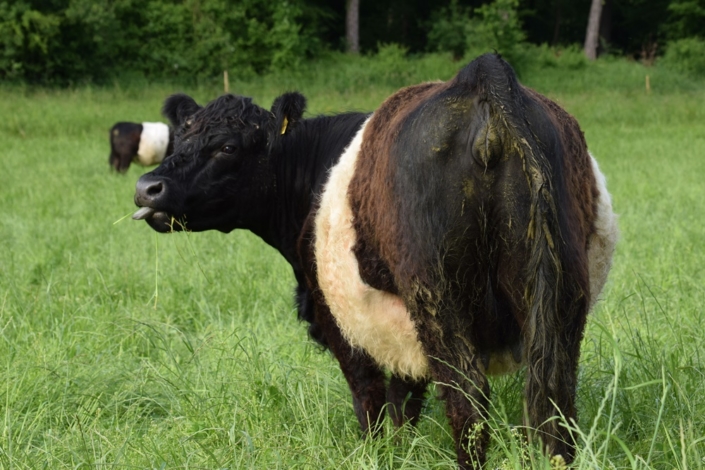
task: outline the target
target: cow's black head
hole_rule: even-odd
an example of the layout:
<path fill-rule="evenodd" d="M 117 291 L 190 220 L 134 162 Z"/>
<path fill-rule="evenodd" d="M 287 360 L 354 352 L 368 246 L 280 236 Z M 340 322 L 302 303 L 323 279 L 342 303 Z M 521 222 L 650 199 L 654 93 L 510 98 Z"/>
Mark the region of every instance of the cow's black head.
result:
<path fill-rule="evenodd" d="M 237 228 L 255 229 L 265 216 L 262 212 L 273 196 L 275 188 L 272 154 L 285 134 L 291 131 L 301 118 L 305 107 L 305 99 L 300 93 L 287 93 L 276 99 L 270 111 L 255 105 L 250 98 L 231 95 L 221 96 L 204 107 L 199 106 L 191 97 L 181 94 L 171 96 L 165 102 L 163 112 L 175 128 L 174 151 L 153 171 L 142 176 L 136 184 L 135 204 L 142 208 L 132 217 L 146 220 L 152 228 L 160 232 L 185 229 L 199 231 L 214 229 L 227 232 Z"/>

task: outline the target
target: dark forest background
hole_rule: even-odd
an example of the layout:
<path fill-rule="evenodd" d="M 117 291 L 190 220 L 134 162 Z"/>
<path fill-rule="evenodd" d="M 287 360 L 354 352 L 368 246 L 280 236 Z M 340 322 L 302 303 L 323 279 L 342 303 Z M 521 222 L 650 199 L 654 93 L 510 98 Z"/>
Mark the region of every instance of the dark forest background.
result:
<path fill-rule="evenodd" d="M 0 78 L 10 81 L 60 85 L 90 82 L 100 83 L 125 77 L 188 80 L 214 76 L 227 69 L 233 77 L 246 77 L 301 67 L 310 60 L 346 51 L 346 0 L 21 0 L 0 2 Z M 375 54 L 382 45 L 395 44 L 407 55 L 437 52 L 448 53 L 460 61 L 470 51 L 496 49 L 515 63 L 530 60 L 538 47 L 558 55 L 564 50 L 576 52 L 582 48 L 592 0 L 438 0 L 433 2 L 400 0 L 359 0 L 359 39 L 361 54 Z M 662 57 L 689 72 L 705 75 L 705 0 L 605 0 L 600 23 L 599 54 L 628 57 L 651 65 Z"/>

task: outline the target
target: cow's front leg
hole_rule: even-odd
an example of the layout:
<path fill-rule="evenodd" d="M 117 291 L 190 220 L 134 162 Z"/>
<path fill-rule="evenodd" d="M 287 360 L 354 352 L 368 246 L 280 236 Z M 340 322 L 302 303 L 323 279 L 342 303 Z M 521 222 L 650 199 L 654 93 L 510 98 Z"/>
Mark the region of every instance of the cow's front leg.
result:
<path fill-rule="evenodd" d="M 421 379 L 417 381 L 409 378 L 404 378 L 396 375 L 392 375 L 388 386 L 387 395 L 388 408 L 390 416 L 395 426 L 400 427 L 407 422 L 415 426 L 420 416 L 428 381 L 427 379 Z"/>
<path fill-rule="evenodd" d="M 352 393 L 353 407 L 363 433 L 377 435 L 381 430 L 381 424 L 384 418 L 384 414 L 386 389 L 384 373 L 369 355 L 362 350 L 354 348 L 346 341 L 327 306 L 318 299 L 316 307 L 316 319 L 326 339 L 327 344 L 331 351 L 338 361 Z"/>
<path fill-rule="evenodd" d="M 373 435 L 379 433 L 384 415 L 386 389 L 384 373 L 368 354 L 359 349 L 355 349 L 346 341 L 328 307 L 317 282 L 316 264 L 313 249 L 314 211 L 307 218 L 297 245 L 298 254 L 305 267 L 297 276 L 300 286 L 306 285 L 306 289 L 302 287 L 297 293 L 305 292 L 307 296 L 297 295 L 299 306 L 310 300 L 311 309 L 304 318 L 311 323 L 309 330 L 311 337 L 321 344 L 329 348 L 338 361 L 351 391 L 354 411 L 364 434 L 372 433 Z"/>
<path fill-rule="evenodd" d="M 349 386 L 352 394 L 353 408 L 363 433 L 375 435 L 379 434 L 382 429 L 381 425 L 384 418 L 385 400 L 385 378 L 383 372 L 366 353 L 360 350 L 349 349 L 347 353 L 343 351 L 340 355 L 336 355 Z M 346 344 L 343 348 L 350 347 Z"/>

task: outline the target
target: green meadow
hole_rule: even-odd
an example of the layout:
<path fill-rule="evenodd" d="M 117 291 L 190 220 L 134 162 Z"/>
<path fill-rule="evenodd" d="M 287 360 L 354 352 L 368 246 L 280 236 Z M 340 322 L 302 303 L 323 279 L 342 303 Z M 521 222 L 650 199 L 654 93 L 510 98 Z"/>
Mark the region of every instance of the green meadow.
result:
<path fill-rule="evenodd" d="M 212 82 L 178 86 L 134 80 L 105 87 L 80 86 L 58 90 L 0 84 L 0 469 L 222 469 L 405 469 L 454 468 L 455 452 L 442 405 L 431 388 L 419 427 L 395 429 L 387 419 L 382 438 L 361 439 L 346 383 L 333 358 L 310 341 L 293 308 L 293 277 L 284 259 L 250 232 L 156 234 L 143 222 L 132 222 L 134 184 L 145 169 L 133 166 L 124 177 L 108 171 L 108 131 L 113 122 L 159 120 L 163 98 L 176 91 L 186 91 L 203 103 L 223 92 L 220 77 Z M 579 445 L 576 469 L 705 469 L 705 99 L 705 80 L 617 59 L 601 59 L 590 65 L 540 64 L 521 68 L 521 81 L 554 98 L 578 119 L 607 180 L 622 231 L 608 285 L 590 318 L 582 346 L 578 394 L 579 422 L 573 425 Z M 463 64 L 438 55 L 404 58 L 392 51 L 384 57 L 328 58 L 294 71 L 229 85 L 267 108 L 279 93 L 297 88 L 309 98 L 308 115 L 375 108 L 398 87 L 426 80 L 450 78 Z M 518 469 L 549 468 L 534 442 L 527 442 L 521 431 L 523 378 L 520 373 L 492 380 L 491 443 L 487 468 Z"/>

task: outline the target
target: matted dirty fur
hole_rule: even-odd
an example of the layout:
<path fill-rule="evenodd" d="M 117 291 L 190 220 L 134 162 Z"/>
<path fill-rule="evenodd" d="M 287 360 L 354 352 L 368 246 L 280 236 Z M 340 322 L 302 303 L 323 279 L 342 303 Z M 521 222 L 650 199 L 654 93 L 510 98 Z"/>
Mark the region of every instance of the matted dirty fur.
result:
<path fill-rule="evenodd" d="M 354 173 L 367 122 L 365 123 L 331 172 L 320 201 L 315 230 L 315 253 L 319 286 L 338 325 L 351 346 L 361 348 L 371 355 L 378 364 L 399 375 L 417 379 L 428 377 L 428 361 L 419 342 L 414 323 L 403 301 L 399 296 L 375 288 L 364 282 L 360 276 L 360 268 L 353 250 L 357 240 L 353 224 L 353 217 L 348 196 L 348 188 Z M 592 168 L 597 184 L 596 220 L 589 244 L 588 256 L 591 306 L 595 303 L 606 281 L 618 233 L 610 196 L 606 189 L 605 176 L 600 172 L 596 160 L 591 156 Z M 514 372 L 525 362 L 508 350 L 490 355 L 485 372 L 491 376 Z"/>

